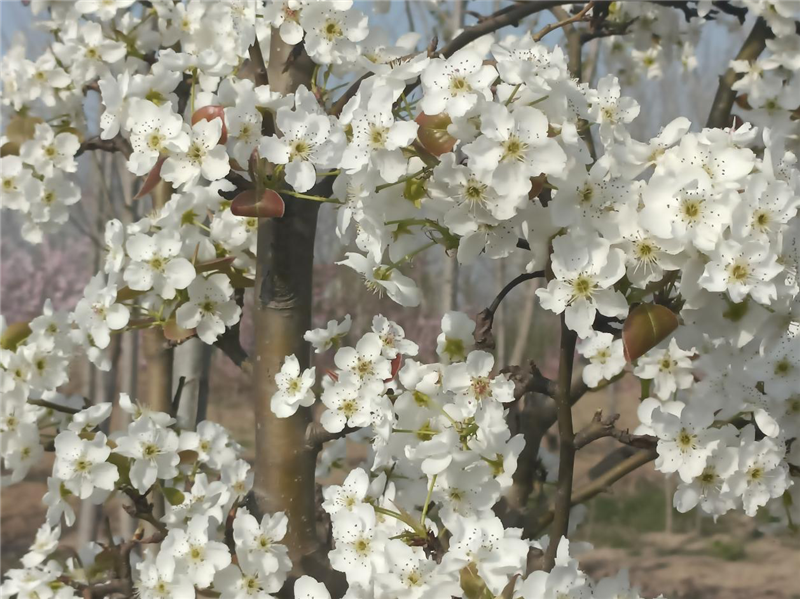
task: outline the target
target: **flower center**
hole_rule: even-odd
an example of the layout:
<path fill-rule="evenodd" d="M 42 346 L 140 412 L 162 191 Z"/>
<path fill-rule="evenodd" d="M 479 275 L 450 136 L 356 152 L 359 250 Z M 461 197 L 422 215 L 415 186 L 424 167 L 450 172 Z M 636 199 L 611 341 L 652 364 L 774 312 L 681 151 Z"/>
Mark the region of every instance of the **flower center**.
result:
<path fill-rule="evenodd" d="M 329 41 L 333 41 L 338 38 L 342 37 L 343 33 L 341 26 L 336 20 L 332 19 L 328 19 L 325 24 L 323 28 L 324 35 Z"/>
<path fill-rule="evenodd" d="M 689 433 L 686 429 L 682 429 L 679 434 L 677 440 L 677 444 L 679 448 L 682 452 L 686 452 L 692 449 L 696 449 L 696 443 L 695 445 L 696 436 Z"/>

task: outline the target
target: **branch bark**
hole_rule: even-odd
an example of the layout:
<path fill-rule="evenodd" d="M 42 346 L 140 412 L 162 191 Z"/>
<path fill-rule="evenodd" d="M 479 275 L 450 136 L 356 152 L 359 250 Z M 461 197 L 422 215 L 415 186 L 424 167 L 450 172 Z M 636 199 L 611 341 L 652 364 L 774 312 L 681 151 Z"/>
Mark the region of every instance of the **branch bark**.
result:
<path fill-rule="evenodd" d="M 536 271 L 531 273 L 523 273 L 519 275 L 511 281 L 501 290 L 493 301 L 491 305 L 479 313 L 476 318 L 476 326 L 474 334 L 477 349 L 489 349 L 493 348 L 495 344 L 492 330 L 495 314 L 504 298 L 516 287 L 526 281 L 538 278 L 543 278 L 545 275 L 544 271 Z"/>
<path fill-rule="evenodd" d="M 658 454 L 654 449 L 637 451 L 628 457 L 607 470 L 594 480 L 578 490 L 571 496 L 570 507 L 581 504 L 606 490 L 615 482 L 644 465 L 654 460 Z M 554 519 L 556 512 L 550 511 L 540 519 L 535 528 L 531 533 L 532 538 L 538 536 Z"/>
<path fill-rule="evenodd" d="M 737 93 L 731 89 L 733 84 L 744 74 L 736 73 L 731 67 L 720 78 L 717 92 L 713 101 L 707 122 L 707 127 L 716 128 L 722 128 L 730 126 L 730 116 Z M 759 17 L 735 59 L 751 61 L 756 59 L 766 47 L 766 40 L 771 36 L 771 32 L 765 20 Z"/>
<path fill-rule="evenodd" d="M 555 500 L 555 509 L 550 540 L 545 556 L 545 570 L 550 571 L 554 567 L 557 548 L 561 538 L 566 536 L 568 531 L 573 480 L 575 450 L 571 403 L 571 383 L 577 334 L 566 326 L 564 313 L 561 317 L 561 339 L 558 384 L 558 392 L 556 398 L 559 434 L 559 470 Z"/>

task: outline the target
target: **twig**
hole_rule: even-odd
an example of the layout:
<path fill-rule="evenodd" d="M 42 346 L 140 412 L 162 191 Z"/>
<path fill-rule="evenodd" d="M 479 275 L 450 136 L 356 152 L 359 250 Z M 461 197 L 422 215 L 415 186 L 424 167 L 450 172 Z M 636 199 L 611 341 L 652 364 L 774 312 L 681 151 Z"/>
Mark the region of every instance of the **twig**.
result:
<path fill-rule="evenodd" d="M 546 275 L 544 271 L 536 271 L 532 273 L 523 273 L 519 275 L 507 284 L 498 294 L 490 306 L 479 313 L 476 318 L 476 325 L 474 336 L 477 348 L 481 349 L 494 347 L 494 340 L 492 332 L 493 321 L 495 314 L 504 298 L 516 287 L 526 281 L 538 278 L 542 278 Z"/>
<path fill-rule="evenodd" d="M 306 447 L 315 451 L 320 451 L 325 443 L 339 439 L 344 437 L 351 433 L 356 432 L 360 428 L 346 427 L 341 431 L 333 433 L 324 429 L 320 423 L 316 422 L 311 422 L 306 429 Z"/>
<path fill-rule="evenodd" d="M 737 93 L 732 88 L 733 84 L 744 75 L 729 68 L 720 78 L 718 88 L 709 115 L 706 125 L 711 128 L 723 128 L 729 126 L 730 116 Z M 759 17 L 736 57 L 736 60 L 742 60 L 751 61 L 756 59 L 766 47 L 766 40 L 773 35 L 765 20 Z"/>
<path fill-rule="evenodd" d="M 576 433 L 574 441 L 575 451 L 579 450 L 600 438 L 611 437 L 626 445 L 643 449 L 655 449 L 657 439 L 649 435 L 636 435 L 632 434 L 627 430 L 620 430 L 614 427 L 620 416 L 619 414 L 613 414 L 604 419 L 602 415 L 602 410 L 597 410 L 594 415 L 591 422 L 585 427 Z"/>
<path fill-rule="evenodd" d="M 606 471 L 593 481 L 579 489 L 572 495 L 570 503 L 571 507 L 585 502 L 606 490 L 615 482 L 644 465 L 656 459 L 658 453 L 654 450 L 639 450 Z M 532 538 L 538 537 L 554 520 L 555 512 L 551 510 L 540 518 L 536 526 L 530 533 Z"/>
<path fill-rule="evenodd" d="M 546 10 L 570 2 L 556 1 L 521 2 L 510 8 L 501 9 L 478 23 L 466 29 L 441 49 L 438 55 L 445 58 L 449 57 L 459 50 L 483 36 L 509 25 L 517 24 L 522 19 L 532 14 Z"/>
<path fill-rule="evenodd" d="M 574 467 L 575 450 L 570 391 L 577 334 L 566 325 L 564 314 L 561 318 L 561 341 L 557 395 L 556 399 L 558 418 L 559 442 L 559 469 L 555 501 L 555 508 L 550 542 L 545 555 L 545 570 L 549 572 L 554 567 L 557 548 L 562 537 L 566 537 L 569 525 Z"/>
<path fill-rule="evenodd" d="M 81 411 L 80 409 L 72 408 L 41 399 L 28 399 L 26 403 L 33 405 L 53 410 L 59 412 L 67 414 L 75 414 Z"/>
<path fill-rule="evenodd" d="M 591 10 L 594 5 L 594 1 L 591 1 L 582 8 L 577 14 L 554 23 L 548 25 L 537 33 L 533 35 L 533 40 L 538 43 L 541 39 L 554 30 L 561 28 L 584 19 L 589 10 Z"/>
<path fill-rule="evenodd" d="M 75 156 L 79 156 L 88 151 L 100 150 L 110 152 L 120 152 L 129 158 L 131 152 L 131 147 L 124 138 L 118 136 L 113 139 L 105 140 L 98 138 L 92 138 L 83 142 L 78 149 Z"/>

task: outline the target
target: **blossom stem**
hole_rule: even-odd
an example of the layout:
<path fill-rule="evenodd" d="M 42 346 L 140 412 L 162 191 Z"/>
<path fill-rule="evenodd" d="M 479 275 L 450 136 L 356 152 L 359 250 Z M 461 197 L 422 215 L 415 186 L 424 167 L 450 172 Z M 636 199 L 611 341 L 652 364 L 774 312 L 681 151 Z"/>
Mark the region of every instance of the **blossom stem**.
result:
<path fill-rule="evenodd" d="M 429 486 L 428 491 L 425 502 L 423 506 L 420 522 L 421 526 L 425 527 L 425 522 L 428 510 L 431 500 L 433 489 L 439 474 L 435 474 L 432 478 Z"/>
<path fill-rule="evenodd" d="M 327 198 L 320 196 L 305 194 L 300 193 L 287 190 L 281 190 L 279 193 L 283 195 L 288 195 L 292 197 L 314 201 L 322 203 L 330 203 L 341 204 L 341 202 L 335 199 L 331 198 Z"/>
<path fill-rule="evenodd" d="M 375 191 L 378 192 L 388 188 L 396 185 L 405 183 L 405 182 L 416 178 L 424 174 L 430 170 L 430 167 L 426 167 L 415 173 L 399 179 L 396 182 L 383 184 L 376 187 Z"/>
<path fill-rule="evenodd" d="M 197 68 L 194 68 L 192 72 L 192 79 L 190 101 L 190 110 L 192 114 L 195 112 L 195 91 L 197 79 Z"/>
<path fill-rule="evenodd" d="M 520 83 L 516 84 L 508 98 L 505 103 L 507 107 L 514 99 L 516 95 L 522 84 Z"/>
<path fill-rule="evenodd" d="M 411 260 L 417 255 L 434 246 L 437 245 L 437 241 L 432 241 L 420 247 L 406 255 L 402 258 L 396 262 L 391 263 L 387 265 L 386 272 L 390 272 L 395 269 L 402 264 Z"/>

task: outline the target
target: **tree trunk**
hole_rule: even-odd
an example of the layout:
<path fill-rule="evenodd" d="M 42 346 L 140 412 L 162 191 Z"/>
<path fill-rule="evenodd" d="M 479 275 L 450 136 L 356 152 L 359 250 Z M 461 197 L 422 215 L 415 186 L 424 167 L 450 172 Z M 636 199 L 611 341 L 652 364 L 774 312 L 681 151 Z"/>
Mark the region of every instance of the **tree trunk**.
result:
<path fill-rule="evenodd" d="M 270 400 L 276 390 L 275 378 L 286 356 L 295 354 L 302 369 L 310 365 L 310 348 L 303 338 L 311 323 L 313 257 L 318 203 L 286 197 L 286 214 L 280 219 L 264 219 L 259 226 L 255 290 L 255 356 L 253 360 L 256 428 L 256 449 L 254 494 L 259 509 L 265 513 L 285 512 L 289 520 L 288 531 L 284 540 L 297 573 L 312 571 L 308 560 L 319 546 L 316 530 L 315 466 L 316 454 L 305 443 L 306 430 L 311 421 L 311 409 L 301 408 L 291 418 L 279 419 L 270 410 Z M 285 94 L 295 91 L 300 84 L 310 86 L 313 64 L 304 53 L 289 58 L 292 48 L 282 42 L 275 30 L 272 35 L 268 72 L 271 89 Z"/>

